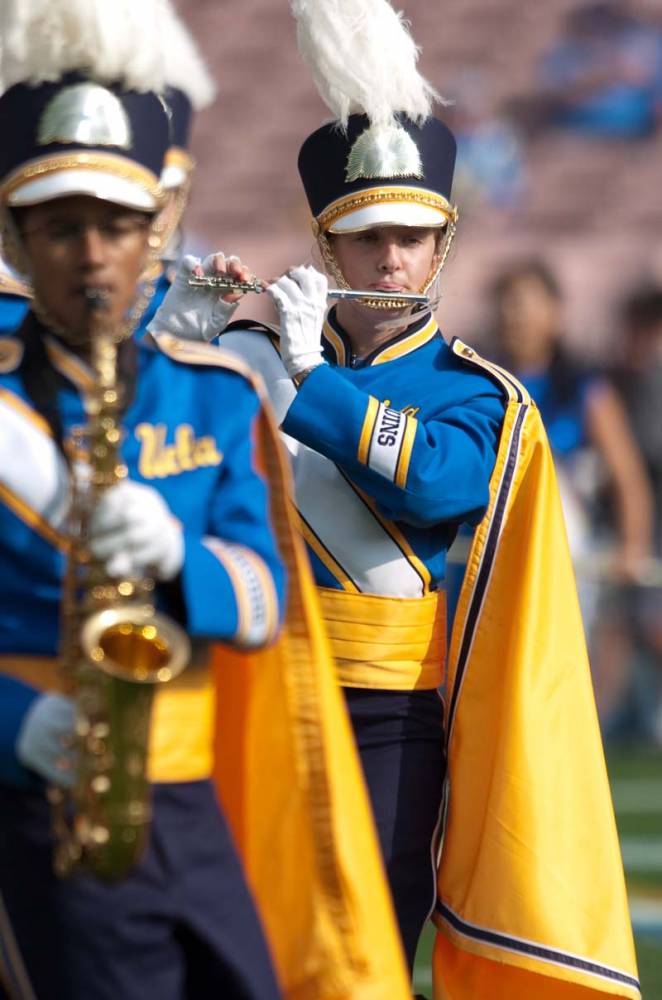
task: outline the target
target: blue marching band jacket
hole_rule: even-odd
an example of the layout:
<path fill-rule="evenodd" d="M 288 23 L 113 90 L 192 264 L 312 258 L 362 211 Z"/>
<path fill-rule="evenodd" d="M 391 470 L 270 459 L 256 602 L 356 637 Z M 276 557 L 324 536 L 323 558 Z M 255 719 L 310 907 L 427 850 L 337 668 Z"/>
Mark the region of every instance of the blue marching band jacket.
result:
<path fill-rule="evenodd" d="M 192 639 L 218 639 L 247 647 L 264 645 L 276 635 L 283 604 L 284 574 L 270 527 L 265 483 L 254 465 L 250 430 L 262 406 L 246 371 L 231 359 L 223 368 L 182 365 L 158 348 L 152 337 L 138 341 L 136 392 L 124 418 L 122 452 L 130 478 L 155 488 L 185 526 L 185 557 L 178 587 L 158 587 L 162 609 L 181 618 Z M 4 582 L 0 629 L 0 781 L 29 785 L 32 775 L 17 761 L 13 747 L 23 717 L 38 692 L 21 678 L 20 661 L 57 656 L 61 587 L 66 539 L 64 533 L 69 497 L 69 468 L 44 419 L 35 412 L 25 390 L 21 374 L 22 343 L 19 337 L 0 339 L 0 573 Z M 191 780 L 211 774 L 211 740 L 199 732 L 191 745 L 177 738 L 177 752 L 168 749 L 168 706 L 180 688 L 188 690 L 191 717 L 208 715 L 207 737 L 211 731 L 211 684 L 204 671 L 187 671 L 157 699 L 157 719 L 164 722 L 151 761 L 154 780 Z M 65 437 L 73 427 L 85 424 L 84 398 L 93 381 L 89 368 L 54 338 L 45 335 L 49 357 L 62 378 L 58 399 Z"/>
<path fill-rule="evenodd" d="M 483 371 L 463 365 L 443 340 L 434 318 L 427 314 L 359 363 L 352 358 L 350 345 L 332 310 L 324 326 L 323 343 L 327 363 L 310 373 L 297 394 L 280 361 L 277 339 L 261 330 L 228 330 L 221 338 L 223 348 L 235 351 L 262 375 L 292 459 L 297 507 L 342 685 L 396 690 L 431 689 L 441 684 L 445 650 L 445 600 L 443 588 L 447 551 L 461 522 L 477 525 L 488 506 L 490 477 L 495 460 L 505 406 L 499 386 Z"/>

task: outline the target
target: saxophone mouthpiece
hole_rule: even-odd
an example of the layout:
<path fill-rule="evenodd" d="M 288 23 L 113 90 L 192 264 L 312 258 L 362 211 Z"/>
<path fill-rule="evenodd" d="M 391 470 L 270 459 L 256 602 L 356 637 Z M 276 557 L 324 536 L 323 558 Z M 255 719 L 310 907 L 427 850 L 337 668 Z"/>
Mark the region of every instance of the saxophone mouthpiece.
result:
<path fill-rule="evenodd" d="M 99 288 L 85 288 L 84 293 L 85 304 L 88 312 L 91 313 L 108 310 L 110 303 L 110 295 L 107 289 Z"/>

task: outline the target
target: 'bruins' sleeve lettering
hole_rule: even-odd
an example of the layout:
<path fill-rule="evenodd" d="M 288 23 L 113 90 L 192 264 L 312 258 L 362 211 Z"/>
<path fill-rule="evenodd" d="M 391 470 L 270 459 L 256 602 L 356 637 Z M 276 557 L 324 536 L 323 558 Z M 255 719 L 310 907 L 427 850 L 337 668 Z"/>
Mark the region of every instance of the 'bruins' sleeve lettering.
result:
<path fill-rule="evenodd" d="M 389 401 L 403 394 L 395 372 L 392 386 L 380 386 L 384 399 L 361 388 L 365 370 L 338 369 L 324 364 L 310 374 L 290 407 L 282 426 L 286 433 L 341 465 L 358 487 L 375 500 L 385 517 L 421 525 L 445 521 L 478 522 L 485 511 L 489 495 L 489 479 L 493 468 L 504 409 L 501 393 L 487 378 L 476 393 L 474 384 L 464 397 L 456 391 L 444 401 L 443 391 L 431 406 L 413 416 Z M 425 373 L 421 372 L 421 384 L 408 391 L 425 395 Z"/>

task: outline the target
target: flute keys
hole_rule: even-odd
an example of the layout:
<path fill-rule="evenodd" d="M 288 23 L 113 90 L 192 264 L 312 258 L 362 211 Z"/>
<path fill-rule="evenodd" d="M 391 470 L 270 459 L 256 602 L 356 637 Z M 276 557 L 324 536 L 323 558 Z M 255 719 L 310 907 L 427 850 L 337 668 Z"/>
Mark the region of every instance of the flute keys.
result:
<path fill-rule="evenodd" d="M 264 291 L 262 284 L 256 280 L 250 281 L 242 281 L 229 275 L 220 275 L 204 276 L 205 277 L 191 276 L 188 280 L 188 285 L 192 287 L 208 288 L 212 288 L 219 291 L 226 291 L 230 292 L 235 291 L 260 293 Z"/>

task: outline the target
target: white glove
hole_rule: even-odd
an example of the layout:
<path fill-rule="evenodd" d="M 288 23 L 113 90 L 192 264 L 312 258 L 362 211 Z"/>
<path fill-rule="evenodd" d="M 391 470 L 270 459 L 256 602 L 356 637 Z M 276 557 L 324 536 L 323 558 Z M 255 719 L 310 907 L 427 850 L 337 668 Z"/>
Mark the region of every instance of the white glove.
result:
<path fill-rule="evenodd" d="M 326 276 L 311 266 L 307 267 L 299 266 L 292 269 L 267 288 L 278 309 L 280 320 L 280 342 L 281 358 L 290 378 L 307 369 L 323 363 L 321 336 L 327 305 L 328 284 Z"/>
<path fill-rule="evenodd" d="M 64 787 L 71 787 L 75 779 L 75 758 L 74 731 L 76 711 L 74 703 L 70 698 L 57 694 L 45 693 L 35 699 L 23 719 L 16 743 L 16 755 L 23 765 L 35 771 L 49 782 Z"/>
<path fill-rule="evenodd" d="M 90 526 L 90 549 L 96 558 L 105 562 L 110 576 L 119 577 L 148 574 L 158 581 L 166 582 L 174 579 L 182 567 L 184 556 L 184 541 L 181 527 L 162 497 L 154 488 L 131 480 L 123 480 L 103 494 L 92 515 Z"/>
<path fill-rule="evenodd" d="M 189 278 L 195 274 L 199 276 L 212 276 L 226 272 L 238 277 L 236 271 L 248 271 L 236 256 L 226 257 L 220 252 L 208 256 L 202 262 L 196 257 L 188 255 L 183 258 L 172 285 L 146 329 L 152 333 L 166 332 L 184 339 L 209 342 L 221 333 L 229 323 L 241 297 L 240 293 L 221 293 L 218 289 L 198 287 L 188 285 Z"/>

